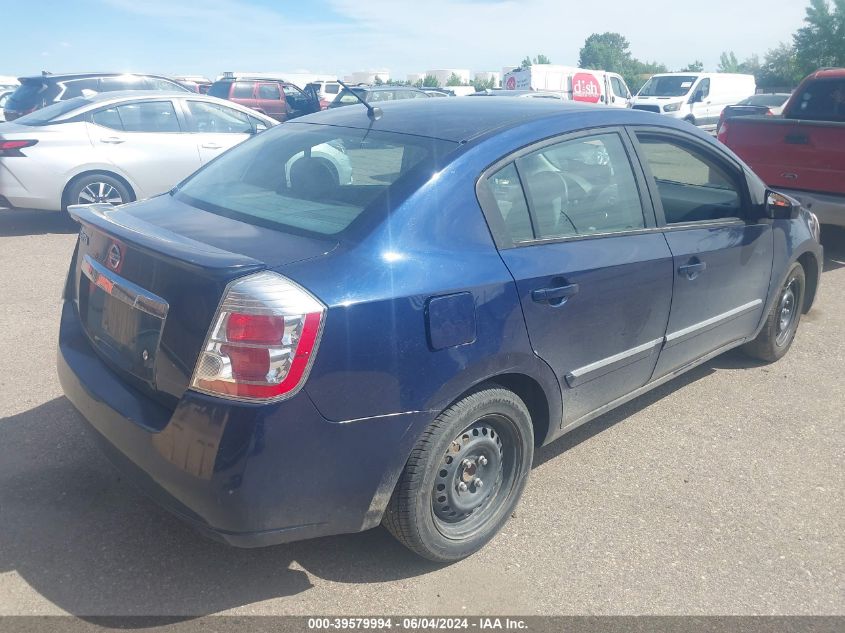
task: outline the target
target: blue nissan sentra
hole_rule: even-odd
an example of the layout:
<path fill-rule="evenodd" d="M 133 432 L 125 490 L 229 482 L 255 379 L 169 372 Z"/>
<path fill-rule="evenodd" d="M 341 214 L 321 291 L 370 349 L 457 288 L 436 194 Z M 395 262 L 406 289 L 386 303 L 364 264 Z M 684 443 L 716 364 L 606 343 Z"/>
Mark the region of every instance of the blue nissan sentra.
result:
<path fill-rule="evenodd" d="M 57 367 L 64 391 L 118 467 L 162 504 L 202 531 L 235 546 L 251 547 L 369 529 L 382 523 L 412 551 L 438 562 L 468 557 L 496 535 L 515 508 L 526 484 L 535 448 L 727 350 L 741 345 L 753 357 L 774 362 L 786 353 L 819 285 L 822 257 L 816 218 L 792 199 L 768 189 L 733 153 L 690 125 L 643 112 L 519 99 L 420 99 L 326 111 L 268 130 L 217 158 L 168 194 L 125 206 L 90 205 L 70 209 L 81 226 L 64 293 Z"/>

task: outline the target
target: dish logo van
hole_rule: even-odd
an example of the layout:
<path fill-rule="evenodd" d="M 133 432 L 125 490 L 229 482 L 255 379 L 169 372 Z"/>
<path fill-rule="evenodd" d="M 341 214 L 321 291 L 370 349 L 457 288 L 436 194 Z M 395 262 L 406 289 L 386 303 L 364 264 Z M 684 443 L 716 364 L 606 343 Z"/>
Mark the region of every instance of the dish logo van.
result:
<path fill-rule="evenodd" d="M 583 103 L 600 104 L 623 108 L 629 107 L 630 91 L 620 75 L 600 70 L 593 70 L 549 64 L 536 64 L 526 68 L 518 68 L 506 74 L 503 79 L 503 87 L 508 90 L 529 90 L 555 92 L 560 93 L 566 99 Z"/>
<path fill-rule="evenodd" d="M 599 103 L 601 95 L 601 85 L 595 76 L 590 73 L 576 73 L 572 79 L 572 99 L 575 101 L 591 103 Z"/>

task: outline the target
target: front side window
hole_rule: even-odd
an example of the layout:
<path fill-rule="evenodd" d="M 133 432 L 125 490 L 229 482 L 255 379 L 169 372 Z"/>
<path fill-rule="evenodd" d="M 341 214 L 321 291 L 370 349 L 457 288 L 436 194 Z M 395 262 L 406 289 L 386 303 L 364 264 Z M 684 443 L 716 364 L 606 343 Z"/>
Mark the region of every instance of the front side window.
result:
<path fill-rule="evenodd" d="M 534 220 L 537 237 L 542 239 L 580 236 L 643 229 L 645 222 L 638 188 L 624 144 L 618 134 L 608 133 L 580 138 L 549 146 L 520 158 L 516 162 Z"/>
<path fill-rule="evenodd" d="M 361 129 L 286 123 L 237 146 L 198 172 L 183 184 L 176 195 L 185 202 L 213 213 L 286 232 L 325 235 L 342 234 L 361 214 L 389 212 L 395 184 L 416 174 L 428 175 L 436 172 L 443 163 L 443 158 L 458 144 L 436 139 Z"/>
<path fill-rule="evenodd" d="M 696 100 L 701 101 L 705 100 L 709 96 L 710 92 L 710 79 L 706 78 L 701 81 L 696 89 L 694 96 Z"/>
<path fill-rule="evenodd" d="M 247 134 L 253 131 L 248 115 L 232 108 L 208 102 L 190 100 L 186 102 L 191 115 L 189 131 L 200 133 L 230 133 Z"/>
<path fill-rule="evenodd" d="M 637 133 L 644 158 L 655 180 L 664 211 L 665 220 L 669 224 L 743 218 L 742 199 L 736 176 L 706 153 L 674 139 Z"/>
<path fill-rule="evenodd" d="M 174 107 L 171 101 L 147 101 L 118 106 L 117 110 L 126 132 L 167 133 L 179 132 L 180 128 Z"/>
<path fill-rule="evenodd" d="M 281 99 L 281 93 L 278 85 L 274 84 L 260 84 L 258 90 L 258 98 L 265 100 L 275 100 L 277 101 Z"/>
<path fill-rule="evenodd" d="M 619 78 L 614 76 L 615 77 L 611 77 L 611 83 L 614 94 L 618 97 L 622 97 L 623 98 L 627 97 L 629 93 L 624 84 Z"/>

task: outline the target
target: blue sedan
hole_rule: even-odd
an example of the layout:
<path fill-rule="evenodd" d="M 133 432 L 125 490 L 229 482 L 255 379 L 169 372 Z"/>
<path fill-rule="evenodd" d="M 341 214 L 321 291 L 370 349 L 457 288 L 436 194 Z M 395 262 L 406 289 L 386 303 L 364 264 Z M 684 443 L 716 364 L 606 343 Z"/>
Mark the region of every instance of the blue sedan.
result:
<path fill-rule="evenodd" d="M 434 561 L 453 561 L 474 553 L 493 537 L 512 513 L 526 485 L 536 447 L 738 345 L 757 358 L 774 362 L 789 350 L 802 314 L 810 309 L 819 283 L 822 257 L 814 215 L 764 185 L 732 152 L 691 126 L 649 113 L 519 99 L 424 99 L 330 110 L 268 130 L 219 157 L 166 195 L 119 207 L 92 205 L 70 209 L 82 226 L 65 287 L 57 367 L 64 391 L 104 449 L 127 475 L 168 508 L 211 536 L 243 548 L 362 530 L 383 524 L 408 548 Z M 318 148 L 333 147 L 332 162 Z"/>

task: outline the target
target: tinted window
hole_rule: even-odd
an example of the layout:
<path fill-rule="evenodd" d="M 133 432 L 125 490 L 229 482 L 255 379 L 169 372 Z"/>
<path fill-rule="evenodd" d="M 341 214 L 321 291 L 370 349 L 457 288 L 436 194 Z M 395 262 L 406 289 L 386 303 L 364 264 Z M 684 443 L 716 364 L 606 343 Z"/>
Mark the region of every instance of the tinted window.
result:
<path fill-rule="evenodd" d="M 227 99 L 229 96 L 231 86 L 231 82 L 220 81 L 212 84 L 208 91 L 208 95 L 220 98 Z"/>
<path fill-rule="evenodd" d="M 342 232 L 362 213 L 388 210 L 394 183 L 412 173 L 431 174 L 438 168 L 439 159 L 457 144 L 435 139 L 366 130 L 287 123 L 231 150 L 198 172 L 181 187 L 179 197 L 189 203 L 212 212 L 272 228 L 329 235 Z"/>
<path fill-rule="evenodd" d="M 57 96 L 59 89 L 55 84 L 49 85 L 38 80 L 24 80 L 20 86 L 10 96 L 6 105 L 8 109 L 20 112 L 25 112 L 35 108 L 42 107 L 51 102 Z"/>
<path fill-rule="evenodd" d="M 517 165 L 535 220 L 535 229 L 539 238 L 564 237 L 640 229 L 645 226 L 639 193 L 627 153 L 618 134 L 602 134 L 573 140 L 550 146 L 518 159 Z"/>
<path fill-rule="evenodd" d="M 340 84 L 326 84 L 325 86 L 325 90 L 324 90 L 326 94 L 338 94 L 340 88 Z"/>
<path fill-rule="evenodd" d="M 266 100 L 280 100 L 281 94 L 278 84 L 260 84 L 258 88 L 258 98 Z"/>
<path fill-rule="evenodd" d="M 80 97 L 69 100 L 57 102 L 19 118 L 14 122 L 18 124 L 34 126 L 47 125 L 60 116 L 68 113 L 92 102 L 90 100 Z"/>
<path fill-rule="evenodd" d="M 531 222 L 522 187 L 514 164 L 510 163 L 489 177 L 486 182 L 488 188 L 507 229 L 514 242 L 531 241 L 534 237 Z"/>
<path fill-rule="evenodd" d="M 232 108 L 206 102 L 187 100 L 186 104 L 191 114 L 190 131 L 201 133 L 252 133 L 252 125 L 249 121 L 248 115 Z"/>
<path fill-rule="evenodd" d="M 112 107 L 96 111 L 91 115 L 92 121 L 95 124 L 108 128 L 118 130 L 123 130 L 123 125 L 116 107 Z"/>
<path fill-rule="evenodd" d="M 740 191 L 737 185 L 737 180 L 725 167 L 702 151 L 696 150 L 672 139 L 642 134 L 638 135 L 645 159 L 656 181 L 667 224 L 743 217 Z"/>
<path fill-rule="evenodd" d="M 93 94 L 101 92 L 98 78 L 89 78 L 87 79 L 71 80 L 64 83 L 65 90 L 62 94 L 62 99 L 69 99 L 82 96 L 92 96 Z"/>
<path fill-rule="evenodd" d="M 793 109 L 792 116 L 799 118 L 839 122 L 845 122 L 845 79 L 826 79 L 811 82 L 806 85 L 798 96 Z"/>
<path fill-rule="evenodd" d="M 179 132 L 180 128 L 172 102 L 168 101 L 150 101 L 123 105 L 117 107 L 125 132 Z"/>
<path fill-rule="evenodd" d="M 611 77 L 611 82 L 613 91 L 616 96 L 623 97 L 627 97 L 628 93 L 622 81 L 617 77 Z"/>
<path fill-rule="evenodd" d="M 252 82 L 235 82 L 232 94 L 232 98 L 250 99 L 254 97 L 254 92 L 255 84 Z"/>
<path fill-rule="evenodd" d="M 709 96 L 710 92 L 710 80 L 711 79 L 707 78 L 702 80 L 696 89 L 695 93 L 699 99 L 704 99 Z"/>

